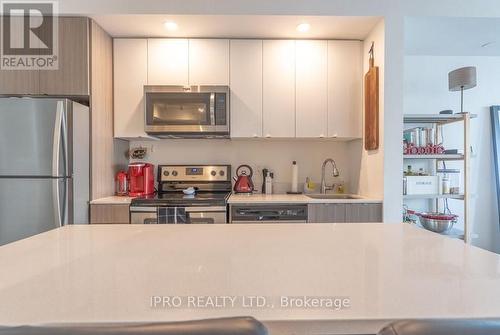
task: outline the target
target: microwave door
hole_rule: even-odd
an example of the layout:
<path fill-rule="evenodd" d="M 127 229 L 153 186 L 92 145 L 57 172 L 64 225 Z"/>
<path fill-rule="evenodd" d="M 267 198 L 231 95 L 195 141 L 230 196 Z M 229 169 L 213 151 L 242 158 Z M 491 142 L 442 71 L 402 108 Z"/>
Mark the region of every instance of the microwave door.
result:
<path fill-rule="evenodd" d="M 185 92 L 171 91 L 175 88 L 158 86 L 145 86 L 145 131 L 153 136 L 164 137 L 229 137 L 229 90 L 225 87 L 201 87 L 194 93 L 195 88 L 190 88 L 194 91 Z"/>
<path fill-rule="evenodd" d="M 207 93 L 194 93 L 190 94 L 180 93 L 165 93 L 161 94 L 150 94 L 147 99 L 148 108 L 146 117 L 148 125 L 157 126 L 176 126 L 180 127 L 185 126 L 206 126 L 212 123 L 211 119 L 215 117 L 213 110 L 214 101 L 212 102 L 211 94 Z"/>

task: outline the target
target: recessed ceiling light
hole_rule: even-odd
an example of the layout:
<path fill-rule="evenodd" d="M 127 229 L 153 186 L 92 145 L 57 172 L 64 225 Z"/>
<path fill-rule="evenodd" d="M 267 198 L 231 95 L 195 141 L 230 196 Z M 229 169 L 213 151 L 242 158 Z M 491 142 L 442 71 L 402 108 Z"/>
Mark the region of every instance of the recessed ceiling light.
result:
<path fill-rule="evenodd" d="M 310 24 L 306 23 L 302 23 L 298 25 L 297 24 L 296 30 L 299 32 L 304 33 L 308 31 L 309 31 L 310 27 Z"/>
<path fill-rule="evenodd" d="M 178 26 L 175 22 L 171 21 L 167 21 L 165 22 L 164 23 L 164 27 L 166 30 L 173 31 L 177 30 Z"/>

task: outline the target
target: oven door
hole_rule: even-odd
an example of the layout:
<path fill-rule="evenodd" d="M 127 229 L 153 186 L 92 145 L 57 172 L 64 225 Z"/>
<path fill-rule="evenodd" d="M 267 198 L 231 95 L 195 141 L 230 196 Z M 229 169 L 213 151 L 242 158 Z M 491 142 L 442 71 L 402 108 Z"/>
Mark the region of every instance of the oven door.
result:
<path fill-rule="evenodd" d="M 225 206 L 210 206 L 206 207 L 158 207 L 158 224 L 223 224 L 227 223 L 227 211 Z"/>
<path fill-rule="evenodd" d="M 194 207 L 190 208 L 186 208 L 186 212 L 189 219 L 188 218 L 189 223 L 194 224 L 223 224 L 227 223 L 226 207 L 211 207 L 199 208 Z"/>
<path fill-rule="evenodd" d="M 229 88 L 222 86 L 195 86 L 187 88 L 176 86 L 145 86 L 145 131 L 149 134 L 161 137 L 206 137 L 210 136 L 219 137 L 225 137 L 229 136 Z"/>
<path fill-rule="evenodd" d="M 151 207 L 143 206 L 145 207 L 137 206 L 130 206 L 130 224 L 158 224 L 157 213 L 157 207 Z"/>

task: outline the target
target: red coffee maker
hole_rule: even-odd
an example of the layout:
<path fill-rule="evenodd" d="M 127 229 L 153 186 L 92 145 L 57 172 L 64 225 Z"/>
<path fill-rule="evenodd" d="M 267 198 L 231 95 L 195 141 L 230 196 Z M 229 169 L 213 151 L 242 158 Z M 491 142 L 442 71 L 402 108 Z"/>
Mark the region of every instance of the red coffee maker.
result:
<path fill-rule="evenodd" d="M 129 196 L 142 196 L 149 195 L 154 193 L 154 165 L 147 163 L 131 163 L 128 167 L 128 173 L 130 181 Z"/>

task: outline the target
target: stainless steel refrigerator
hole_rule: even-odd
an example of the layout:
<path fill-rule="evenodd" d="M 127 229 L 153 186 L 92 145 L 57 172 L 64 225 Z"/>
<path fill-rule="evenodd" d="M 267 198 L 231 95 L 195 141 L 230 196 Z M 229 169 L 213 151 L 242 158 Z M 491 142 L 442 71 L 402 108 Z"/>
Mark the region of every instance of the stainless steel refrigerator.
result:
<path fill-rule="evenodd" d="M 11 98 L 0 98 L 0 245 L 24 238 L 68 224 L 77 223 L 88 223 L 89 179 L 90 170 L 89 163 L 89 125 L 90 117 L 88 107 L 67 99 L 15 97 Z"/>

